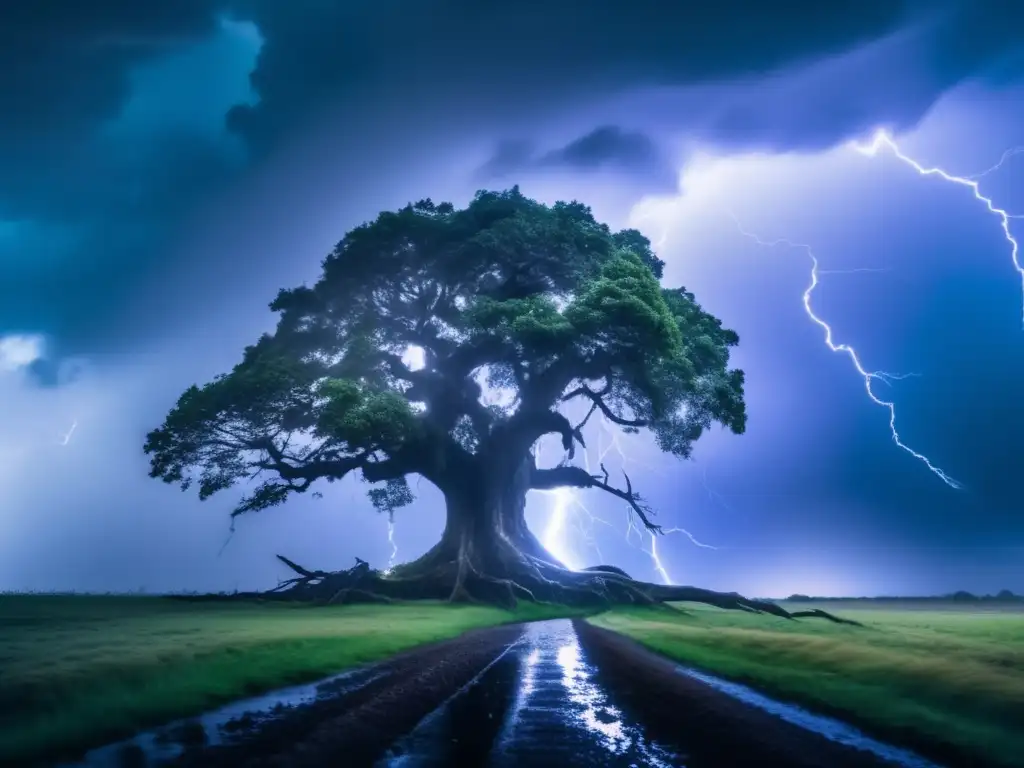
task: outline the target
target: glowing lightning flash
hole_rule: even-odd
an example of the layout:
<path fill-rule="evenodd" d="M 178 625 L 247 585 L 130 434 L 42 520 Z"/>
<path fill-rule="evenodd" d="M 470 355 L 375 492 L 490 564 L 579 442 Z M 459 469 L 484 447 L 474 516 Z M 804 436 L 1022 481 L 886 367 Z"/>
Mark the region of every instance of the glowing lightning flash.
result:
<path fill-rule="evenodd" d="M 385 576 L 393 570 L 398 552 L 397 544 L 394 537 L 395 532 L 394 521 L 394 513 L 393 510 L 388 513 L 387 532 L 388 541 L 391 548 L 391 552 L 386 569 L 383 572 Z"/>
<path fill-rule="evenodd" d="M 986 170 L 979 173 L 969 175 L 965 178 L 976 181 L 995 172 L 1001 170 L 1007 161 L 1016 156 L 1024 153 L 1024 147 L 1017 146 L 1006 150 L 1003 154 L 998 162 Z M 1018 216 L 1011 216 L 1011 218 L 1021 218 Z"/>
<path fill-rule="evenodd" d="M 913 169 L 922 176 L 936 176 L 948 182 L 970 189 L 975 199 L 984 204 L 988 211 L 999 219 L 1004 236 L 1010 246 L 1012 262 L 1014 267 L 1021 279 L 1022 291 L 1022 326 L 1024 326 L 1024 266 L 1019 261 L 1020 247 L 1010 228 L 1011 219 L 1020 218 L 996 206 L 992 199 L 982 194 L 980 190 L 980 179 L 997 170 L 1009 159 L 1017 154 L 1024 152 L 1024 148 L 1016 148 L 1006 151 L 998 163 L 985 171 L 972 177 L 957 176 L 937 167 L 928 168 L 903 153 L 893 138 L 885 130 L 879 130 L 875 134 L 871 143 L 866 145 L 855 142 L 850 143 L 855 150 L 869 157 L 875 157 L 881 149 L 886 148 L 898 159 Z"/>
<path fill-rule="evenodd" d="M 902 449 L 926 465 L 929 470 L 955 490 L 963 486 L 932 463 L 928 457 L 912 449 L 902 442 L 895 424 L 896 417 L 894 404 L 877 396 L 872 387 L 874 382 L 890 383 L 907 376 L 898 376 L 881 371 L 868 371 L 862 364 L 856 351 L 850 345 L 834 343 L 832 328 L 813 311 L 811 301 L 812 293 L 819 283 L 819 277 L 827 271 L 819 269 L 818 261 L 810 246 L 783 239 L 764 241 L 756 235 L 744 230 L 734 215 L 734 221 L 742 234 L 763 246 L 783 245 L 804 250 L 812 260 L 811 282 L 803 293 L 803 303 L 806 315 L 824 331 L 826 344 L 832 352 L 845 352 L 863 379 L 866 392 L 874 403 L 888 409 L 890 416 L 889 425 L 893 441 Z M 957 176 L 938 167 L 927 167 L 902 152 L 895 140 L 883 129 L 875 133 L 870 144 L 850 143 L 855 150 L 868 157 L 875 157 L 883 148 L 887 149 L 898 159 L 922 176 L 935 176 L 950 183 L 970 189 L 975 199 L 984 204 L 988 212 L 996 216 L 1010 249 L 1012 263 L 1021 279 L 1022 293 L 1022 326 L 1024 326 L 1024 266 L 1020 262 L 1020 247 L 1010 228 L 1010 220 L 1022 218 L 996 206 L 992 199 L 982 194 L 979 183 L 982 178 L 998 170 L 1011 158 L 1024 152 L 1024 146 L 1007 150 L 996 164 L 983 172 L 972 176 Z"/>
<path fill-rule="evenodd" d="M 819 263 L 810 246 L 783 238 L 770 241 L 762 240 L 759 236 L 744 229 L 734 215 L 734 221 L 741 234 L 763 247 L 773 247 L 781 245 L 805 251 L 811 261 L 810 283 L 803 293 L 803 304 L 805 312 L 809 319 L 823 330 L 827 347 L 833 352 L 840 352 L 846 354 L 863 380 L 866 393 L 872 402 L 887 409 L 890 416 L 889 425 L 892 438 L 896 445 L 923 463 L 933 473 L 949 486 L 955 489 L 962 488 L 961 484 L 938 467 L 926 456 L 916 451 L 903 443 L 897 430 L 895 404 L 877 396 L 872 386 L 876 381 L 889 385 L 894 381 L 903 379 L 915 374 L 894 374 L 881 371 L 869 371 L 863 365 L 855 349 L 847 344 L 836 344 L 832 327 L 814 312 L 811 301 L 813 292 L 819 284 Z"/>
<path fill-rule="evenodd" d="M 610 527 L 614 527 L 610 522 L 593 513 L 583 503 L 575 488 L 559 488 L 545 493 L 553 496 L 554 500 L 549 520 L 542 537 L 542 544 L 562 562 L 572 569 L 570 550 L 564 539 L 569 529 L 568 522 L 570 515 L 575 515 L 579 530 L 596 550 L 600 559 L 601 553 L 589 532 L 582 524 L 581 515 L 589 524 L 598 523 Z M 632 546 L 637 546 L 634 536 L 639 540 L 639 548 L 650 558 L 654 568 L 666 585 L 674 584 L 657 550 L 657 534 L 639 528 L 633 515 L 628 514 L 625 541 Z M 599 419 L 600 438 L 596 464 L 601 465 L 613 450 L 624 464 L 630 460 L 620 441 L 619 432 L 601 415 Z M 711 545 L 700 542 L 691 532 L 680 527 L 662 529 L 663 534 L 683 534 L 696 546 L 708 549 L 718 549 Z M 589 453 L 584 452 L 584 465 L 587 472 L 591 473 L 591 462 Z M 643 545 L 645 537 L 649 537 L 649 548 Z"/>

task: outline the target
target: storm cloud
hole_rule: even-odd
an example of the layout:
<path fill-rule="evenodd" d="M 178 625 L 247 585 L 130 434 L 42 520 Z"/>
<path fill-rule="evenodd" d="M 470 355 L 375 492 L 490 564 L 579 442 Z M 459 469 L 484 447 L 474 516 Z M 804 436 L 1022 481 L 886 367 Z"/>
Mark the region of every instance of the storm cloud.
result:
<path fill-rule="evenodd" d="M 628 173 L 640 170 L 657 187 L 667 176 L 631 129 L 616 135 L 602 104 L 633 97 L 637 120 L 653 124 L 647 136 L 655 145 L 670 130 L 727 143 L 781 147 L 822 146 L 879 122 L 912 125 L 944 90 L 970 76 L 1006 76 L 1019 35 L 996 3 L 834 2 L 811 13 L 803 3 L 773 4 L 732 1 L 697 7 L 653 1 L 612 3 L 584 12 L 576 2 L 335 2 L 251 0 L 108 0 L 87 4 L 52 0 L 5 5 L 0 26 L 0 151 L 0 326 L 10 329 L 42 328 L 70 348 L 97 347 L 118 323 L 117 308 L 173 271 L 196 267 L 181 256 L 167 264 L 185 222 L 258 160 L 328 124 L 341 141 L 373 144 L 381 126 L 365 122 L 370 113 L 386 116 L 385 141 L 411 143 L 435 138 L 441 124 L 494 134 L 502 141 L 539 142 L 523 132 L 560 122 L 563 147 L 540 146 L 536 166 L 580 165 L 595 148 Z M 137 317 L 133 324 L 149 327 L 175 320 Z M 807 68 L 838 56 L 838 64 Z M 722 86 L 711 99 L 700 91 Z"/>
<path fill-rule="evenodd" d="M 647 193 L 670 192 L 676 188 L 679 166 L 649 137 L 641 132 L 624 130 L 617 126 L 602 126 L 558 148 L 538 152 L 525 142 L 506 142 L 499 146 L 493 157 L 480 168 L 478 177 L 484 184 L 503 183 L 522 176 L 545 171 L 587 173 L 610 172 L 636 180 Z"/>
<path fill-rule="evenodd" d="M 74 506 L 81 520 L 63 530 L 90 531 L 96 548 L 104 546 L 90 516 L 117 528 L 120 544 L 148 539 L 132 563 L 162 562 L 163 584 L 172 583 L 176 558 L 159 541 L 174 539 L 174 514 L 198 528 L 175 539 L 185 552 L 200 552 L 214 529 L 219 547 L 224 520 L 201 527 L 211 512 L 145 478 L 141 442 L 183 387 L 230 367 L 242 347 L 273 321 L 265 307 L 277 288 L 315 279 L 319 260 L 344 232 L 377 212 L 424 196 L 464 201 L 476 186 L 523 186 L 541 196 L 579 197 L 622 226 L 632 204 L 649 195 L 675 196 L 679 179 L 701 153 L 818 154 L 882 125 L 906 133 L 931 119 L 956 88 L 1013 89 L 1024 74 L 1024 9 L 1010 0 L 838 0 L 828 3 L 773 3 L 739 0 L 702 4 L 639 0 L 591 4 L 562 0 L 517 2 L 350 0 L 42 0 L 2 4 L 0 23 L 0 351 L 0 452 L 21 457 L 0 474 L 5 509 L 15 510 L 27 553 L 57 548 L 58 508 Z M 780 197 L 777 178 L 764 174 L 715 188 L 760 195 L 767 209 Z M 706 280 L 700 298 L 731 310 L 732 275 Z M 859 494 L 860 478 L 842 477 L 843 510 L 869 510 L 879 499 Z M 264 558 L 286 531 L 296 545 L 304 536 L 278 517 L 255 546 Z M 89 455 L 52 452 L 75 419 Z M 770 351 L 791 343 L 740 312 Z M 101 555 L 66 560 L 69 580 Z M 188 584 L 223 578 L 228 566 L 211 567 Z M 769 312 L 765 290 L 752 294 L 749 311 Z M 1005 525 L 1006 488 L 990 493 Z M 770 483 L 749 459 L 750 484 Z M 428 531 L 435 522 L 408 521 L 403 530 Z M 332 549 L 320 539 L 305 543 L 327 558 Z M 60 466 L 61 484 L 41 484 L 52 468 Z M 696 263 L 692 251 L 681 249 L 674 263 Z M 789 508 L 764 501 L 783 522 Z M 771 379 L 771 355 L 764 352 L 762 376 Z M 766 404 L 754 413 L 771 423 L 774 411 Z M 654 238 L 671 224 L 654 217 Z M 108 496 L 114 484 L 125 489 L 119 501 Z M 747 441 L 754 452 L 766 449 L 756 436 Z M 303 501 L 295 514 L 311 521 Z M 945 410 L 959 413 L 950 393 Z"/>

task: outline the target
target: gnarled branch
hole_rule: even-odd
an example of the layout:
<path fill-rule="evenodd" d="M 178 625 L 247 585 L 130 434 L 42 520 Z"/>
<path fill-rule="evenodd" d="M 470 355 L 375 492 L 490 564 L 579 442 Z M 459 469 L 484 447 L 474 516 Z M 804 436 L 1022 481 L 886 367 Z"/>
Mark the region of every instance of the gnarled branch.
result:
<path fill-rule="evenodd" d="M 257 470 L 250 479 L 257 477 L 267 470 L 277 475 L 265 481 L 241 499 L 231 514 L 232 520 L 244 514 L 269 508 L 283 503 L 290 493 L 305 493 L 318 479 L 339 480 L 354 470 L 361 470 L 365 479 L 371 483 L 400 478 L 417 471 L 431 474 L 429 468 L 422 466 L 421 455 L 416 446 L 411 446 L 386 458 L 378 458 L 376 451 L 367 450 L 351 456 L 320 458 L 297 463 L 287 461 L 282 451 L 269 438 L 253 444 L 253 449 L 263 450 L 268 458 L 253 464 Z"/>
<path fill-rule="evenodd" d="M 501 438 L 511 442 L 510 448 L 515 452 L 525 452 L 542 436 L 553 433 L 561 435 L 563 448 L 571 460 L 575 455 L 575 444 L 577 443 L 585 449 L 586 444 L 581 431 L 582 424 L 575 428 L 567 417 L 557 411 L 545 410 L 520 411 L 510 420 Z"/>
<path fill-rule="evenodd" d="M 566 402 L 581 396 L 591 400 L 593 407 L 598 408 L 609 421 L 620 426 L 635 428 L 647 427 L 649 423 L 646 419 L 628 419 L 618 415 L 604 402 L 603 397 L 609 393 L 611 387 L 610 382 L 599 391 L 595 391 L 585 384 L 581 385 L 563 396 L 561 401 Z"/>
<path fill-rule="evenodd" d="M 628 474 L 623 470 L 626 486 L 624 490 L 609 485 L 609 474 L 602 463 L 602 475 L 589 474 L 583 467 L 565 465 L 547 469 L 532 469 L 530 479 L 530 488 L 537 490 L 549 490 L 561 487 L 596 488 L 625 501 L 629 504 L 632 513 L 639 518 L 645 529 L 654 533 L 662 533 L 662 527 L 652 522 L 650 518 L 653 512 L 634 491 Z"/>

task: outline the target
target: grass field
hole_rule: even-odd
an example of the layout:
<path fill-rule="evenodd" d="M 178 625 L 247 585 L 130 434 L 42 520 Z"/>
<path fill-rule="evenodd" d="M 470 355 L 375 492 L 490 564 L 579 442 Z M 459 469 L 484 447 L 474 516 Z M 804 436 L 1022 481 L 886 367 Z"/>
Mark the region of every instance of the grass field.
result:
<path fill-rule="evenodd" d="M 837 625 L 817 620 L 788 621 L 773 617 L 722 610 L 696 605 L 680 605 L 688 614 L 622 609 L 590 618 L 591 623 L 626 634 L 655 650 L 687 664 L 747 684 L 763 692 L 857 724 L 876 736 L 928 751 L 956 748 L 986 759 L 990 765 L 1024 766 L 1024 611 L 967 609 L 951 604 L 887 604 L 883 609 L 863 601 L 856 603 L 817 603 L 794 608 L 818 607 L 861 621 L 865 628 Z"/>
<path fill-rule="evenodd" d="M 354 665 L 383 658 L 413 646 L 453 637 L 471 628 L 554 616 L 556 611 L 526 604 L 513 613 L 495 608 L 428 603 L 386 606 L 310 607 L 284 604 L 192 603 L 149 597 L 115 597 L 0 595 L 0 766 L 57 753 L 67 754 L 125 737 L 142 728 L 204 711 L 224 702 L 291 684 L 310 681 Z"/>

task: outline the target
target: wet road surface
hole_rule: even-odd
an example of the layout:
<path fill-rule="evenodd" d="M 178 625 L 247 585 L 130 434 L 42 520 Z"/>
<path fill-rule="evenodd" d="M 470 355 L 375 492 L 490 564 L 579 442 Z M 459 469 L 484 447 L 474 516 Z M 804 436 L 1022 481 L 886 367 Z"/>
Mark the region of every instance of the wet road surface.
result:
<path fill-rule="evenodd" d="M 666 663 L 660 674 L 671 686 L 698 677 L 700 693 L 727 705 L 725 711 L 711 711 L 708 730 L 700 725 L 700 716 L 710 714 L 698 695 L 658 696 L 638 673 L 626 685 L 609 678 L 595 663 L 570 620 L 556 620 L 527 625 L 521 637 L 467 685 L 392 746 L 374 768 L 426 768 L 434 766 L 473 765 L 503 768 L 517 766 L 618 766 L 664 768 L 730 765 L 845 766 L 903 766 L 907 768 L 937 768 L 934 764 L 904 750 L 888 747 L 849 727 L 743 689 L 742 697 L 725 681 Z M 636 659 L 654 655 L 635 647 Z M 608 667 L 617 666 L 607 654 L 602 656 Z"/>
<path fill-rule="evenodd" d="M 470 684 L 394 745 L 375 768 L 422 768 L 455 765 L 519 766 L 684 766 L 685 755 L 649 740 L 641 726 L 613 705 L 595 678 L 595 669 L 588 663 L 570 620 L 559 620 L 526 625 L 522 639 L 498 658 Z"/>
<path fill-rule="evenodd" d="M 218 768 L 225 765 L 273 768 L 484 766 L 489 768 L 605 766 L 696 768 L 785 766 L 789 768 L 938 768 L 912 753 L 876 742 L 849 725 L 813 714 L 729 682 L 682 667 L 637 645 L 627 638 L 583 622 L 556 620 L 473 631 L 451 641 L 425 646 L 315 684 L 269 693 L 93 751 L 76 765 L 91 768 L 137 768 L 172 765 L 181 768 Z M 975 761 L 950 761 L 951 768 L 976 767 Z"/>

